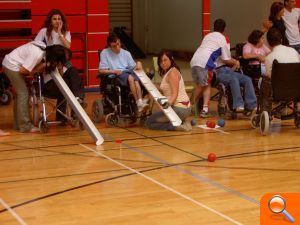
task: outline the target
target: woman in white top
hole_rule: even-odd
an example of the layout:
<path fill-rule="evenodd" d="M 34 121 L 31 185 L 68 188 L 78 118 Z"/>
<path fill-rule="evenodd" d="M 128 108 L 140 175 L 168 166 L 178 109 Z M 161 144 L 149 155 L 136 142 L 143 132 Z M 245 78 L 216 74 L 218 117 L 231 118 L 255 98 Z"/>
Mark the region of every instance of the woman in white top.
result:
<path fill-rule="evenodd" d="M 44 27 L 40 30 L 35 39 L 35 41 L 41 41 L 45 42 L 47 46 L 52 45 L 61 45 L 67 48 L 70 48 L 71 44 L 71 38 L 70 31 L 68 31 L 67 21 L 65 16 L 61 11 L 57 9 L 52 9 L 48 14 L 44 23 Z"/>
<path fill-rule="evenodd" d="M 170 131 L 174 130 L 187 131 L 191 131 L 191 124 L 184 120 L 191 114 L 190 102 L 189 98 L 185 90 L 184 82 L 179 69 L 175 62 L 173 57 L 170 52 L 162 51 L 158 58 L 159 74 L 163 77 L 160 86 L 163 95 L 167 97 L 169 105 L 171 105 L 174 110 L 183 122 L 183 124 L 177 127 L 174 127 L 169 120 L 162 111 L 157 112 L 151 115 L 147 120 L 145 125 L 150 129 L 161 130 L 166 130 Z"/>

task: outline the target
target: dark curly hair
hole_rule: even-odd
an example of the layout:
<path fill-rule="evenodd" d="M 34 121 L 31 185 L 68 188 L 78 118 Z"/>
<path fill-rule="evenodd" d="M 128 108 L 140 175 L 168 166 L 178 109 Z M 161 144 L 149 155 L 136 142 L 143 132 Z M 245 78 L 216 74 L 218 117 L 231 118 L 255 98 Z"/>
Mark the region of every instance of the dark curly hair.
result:
<path fill-rule="evenodd" d="M 53 29 L 52 23 L 51 21 L 53 16 L 56 15 L 60 15 L 63 23 L 62 28 L 62 34 L 65 35 L 68 29 L 67 21 L 65 15 L 58 9 L 52 9 L 48 14 L 44 22 L 44 26 L 47 30 L 46 34 L 49 40 L 52 40 L 51 33 Z"/>
<path fill-rule="evenodd" d="M 52 46 L 47 46 L 46 51 L 46 57 L 45 55 L 46 61 L 46 72 L 49 73 L 52 71 L 54 71 L 58 63 L 65 65 L 67 61 L 66 54 L 66 49 L 64 46 L 58 45 L 50 45 Z"/>
<path fill-rule="evenodd" d="M 255 30 L 251 32 L 248 38 L 248 42 L 252 44 L 253 45 L 257 45 L 260 39 L 264 34 L 262 31 L 258 30 Z"/>

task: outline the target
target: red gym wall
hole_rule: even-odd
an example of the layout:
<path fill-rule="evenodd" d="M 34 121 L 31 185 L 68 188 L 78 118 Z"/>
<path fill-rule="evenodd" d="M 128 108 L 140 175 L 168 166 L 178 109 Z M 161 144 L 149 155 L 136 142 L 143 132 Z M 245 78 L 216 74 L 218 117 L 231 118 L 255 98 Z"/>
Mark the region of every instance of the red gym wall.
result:
<path fill-rule="evenodd" d="M 98 51 L 104 48 L 109 29 L 108 0 L 53 0 L 49 1 L 41 0 L 18 0 L 9 0 L 4 2 L 0 2 L 0 61 L 2 61 L 3 56 L 12 49 L 33 39 L 41 28 L 48 12 L 54 8 L 58 8 L 66 15 L 71 33 L 72 37 L 72 43 L 71 48 L 73 52 L 73 56 L 72 63 L 83 75 L 86 85 L 90 86 L 100 84 L 96 78 L 99 62 L 98 55 Z"/>

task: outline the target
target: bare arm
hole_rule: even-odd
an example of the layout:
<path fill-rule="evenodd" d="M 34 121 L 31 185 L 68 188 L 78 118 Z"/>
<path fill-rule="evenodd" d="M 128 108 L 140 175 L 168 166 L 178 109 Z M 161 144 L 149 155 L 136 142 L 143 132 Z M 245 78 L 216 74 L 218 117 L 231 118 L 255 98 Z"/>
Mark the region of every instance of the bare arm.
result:
<path fill-rule="evenodd" d="M 258 54 L 245 53 L 244 55 L 243 53 L 243 58 L 246 59 L 256 59 L 262 62 L 266 61 L 265 60 L 265 56 Z"/>
<path fill-rule="evenodd" d="M 59 37 L 63 44 L 66 48 L 70 48 L 71 46 L 71 42 L 67 40 L 65 36 L 63 35 L 61 31 L 63 23 L 61 22 L 59 25 L 58 31 Z"/>
<path fill-rule="evenodd" d="M 99 73 L 102 75 L 107 75 L 111 74 L 120 75 L 122 74 L 122 71 L 120 70 L 115 70 L 103 69 L 99 69 Z"/>
<path fill-rule="evenodd" d="M 234 70 L 239 69 L 240 67 L 240 63 L 239 61 L 232 58 L 228 60 L 223 60 L 223 61 L 226 65 L 230 67 Z"/>
<path fill-rule="evenodd" d="M 170 105 L 174 105 L 175 102 L 178 96 L 179 88 L 179 84 L 181 76 L 180 76 L 178 71 L 176 70 L 178 69 L 172 69 L 172 72 L 171 70 L 167 80 L 170 85 L 171 89 L 171 93 L 172 93 L 168 100 L 168 101 Z"/>

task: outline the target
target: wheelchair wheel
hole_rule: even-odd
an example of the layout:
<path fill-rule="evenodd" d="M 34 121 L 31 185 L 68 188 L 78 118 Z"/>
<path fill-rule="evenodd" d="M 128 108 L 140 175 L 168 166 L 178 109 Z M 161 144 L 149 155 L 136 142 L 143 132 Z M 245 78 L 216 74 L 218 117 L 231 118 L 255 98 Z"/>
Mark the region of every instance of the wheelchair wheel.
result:
<path fill-rule="evenodd" d="M 12 93 L 9 91 L 5 90 L 2 94 L 0 98 L 0 103 L 3 105 L 7 105 L 11 102 L 12 98 Z"/>
<path fill-rule="evenodd" d="M 268 135 L 270 126 L 270 120 L 269 115 L 267 111 L 263 111 L 261 115 L 260 116 L 260 130 L 261 134 L 265 136 Z"/>
<path fill-rule="evenodd" d="M 254 114 L 253 116 L 252 114 L 251 121 L 251 125 L 253 129 L 254 127 L 254 129 L 259 127 L 260 126 L 260 122 L 259 118 L 260 118 L 258 114 Z"/>
<path fill-rule="evenodd" d="M 116 127 L 118 124 L 118 119 L 117 115 L 114 114 L 116 113 L 111 113 L 107 115 L 106 114 L 105 122 L 108 127 Z"/>
<path fill-rule="evenodd" d="M 93 101 L 92 110 L 92 120 L 96 123 L 100 123 L 104 115 L 103 101 L 100 99 Z"/>
<path fill-rule="evenodd" d="M 231 117 L 233 120 L 237 119 L 237 112 L 236 111 L 232 111 L 231 113 Z"/>
<path fill-rule="evenodd" d="M 296 128 L 300 128 L 300 117 L 297 116 L 294 121 Z"/>
<path fill-rule="evenodd" d="M 46 121 L 42 120 L 39 122 L 39 128 L 41 133 L 47 133 L 48 131 L 48 126 Z"/>

